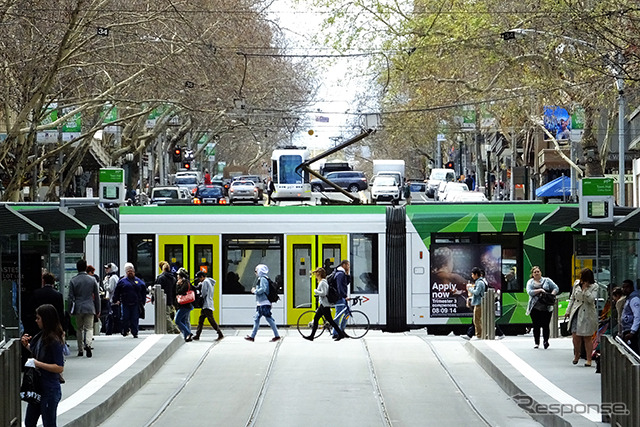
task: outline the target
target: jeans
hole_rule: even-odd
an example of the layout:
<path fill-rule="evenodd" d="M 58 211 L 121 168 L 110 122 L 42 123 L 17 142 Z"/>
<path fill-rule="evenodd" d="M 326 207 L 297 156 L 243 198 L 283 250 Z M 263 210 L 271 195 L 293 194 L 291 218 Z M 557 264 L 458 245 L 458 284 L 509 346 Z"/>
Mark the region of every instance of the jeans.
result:
<path fill-rule="evenodd" d="M 184 338 L 187 338 L 191 333 L 191 329 L 189 316 L 192 309 L 193 308 L 191 304 L 183 305 L 177 310 L 174 321 L 183 335 Z"/>
<path fill-rule="evenodd" d="M 312 338 L 314 337 L 317 329 L 320 318 L 324 317 L 324 318 L 333 328 L 336 334 L 343 338 L 346 336 L 334 321 L 332 315 L 330 307 L 326 307 L 322 305 L 320 305 L 317 310 L 315 315 L 311 333 L 310 336 Z"/>
<path fill-rule="evenodd" d="M 252 332 L 250 336 L 254 339 L 260 326 L 260 318 L 263 316 L 273 331 L 275 337 L 279 337 L 278 329 L 274 320 L 271 313 L 271 305 L 261 305 L 256 307 L 256 313 L 254 316 L 254 326 Z"/>
<path fill-rule="evenodd" d="M 341 315 L 338 314 L 347 307 L 347 303 L 345 299 L 341 298 L 335 305 L 335 310 L 336 316 L 334 320 L 338 325 L 343 332 L 347 320 L 345 315 L 347 311 Z M 334 330 L 333 337 L 338 337 L 338 332 Z"/>
<path fill-rule="evenodd" d="M 40 404 L 29 403 L 26 410 L 24 422 L 26 427 L 36 427 L 40 415 L 42 415 L 42 422 L 44 427 L 56 427 L 57 410 L 58 404 L 61 399 L 61 389 L 59 385 L 57 387 L 49 388 L 44 388 L 42 391 L 42 396 Z"/>
<path fill-rule="evenodd" d="M 213 311 L 210 309 L 203 308 L 199 317 L 198 328 L 197 326 L 196 337 L 200 337 L 203 327 L 206 318 L 208 320 L 213 329 L 217 331 L 219 337 L 223 335 L 218 325 L 213 316 Z"/>
<path fill-rule="evenodd" d="M 130 328 L 132 334 L 135 338 L 138 334 L 139 324 L 139 306 L 136 304 L 132 305 L 122 305 L 122 328 L 123 334 Z"/>

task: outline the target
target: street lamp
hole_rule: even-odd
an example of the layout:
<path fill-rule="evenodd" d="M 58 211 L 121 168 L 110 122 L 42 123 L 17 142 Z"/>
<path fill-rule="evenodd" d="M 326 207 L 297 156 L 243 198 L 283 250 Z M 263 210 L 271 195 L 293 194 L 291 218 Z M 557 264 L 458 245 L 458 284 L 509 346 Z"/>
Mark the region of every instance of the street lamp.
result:
<path fill-rule="evenodd" d="M 625 119 L 624 121 L 625 113 L 624 83 L 622 64 L 623 62 L 623 55 L 621 51 L 617 51 L 616 61 L 613 61 L 605 55 L 605 59 L 608 65 L 614 72 L 615 80 L 615 84 L 618 94 L 619 122 L 619 138 L 618 151 L 619 159 L 618 163 L 619 173 L 618 202 L 619 206 L 625 206 Z M 527 29 L 515 28 L 501 34 L 503 40 L 510 40 L 514 39 L 519 35 L 525 36 L 529 34 L 539 34 L 563 39 L 590 49 L 598 53 L 598 51 L 595 45 L 586 41 L 571 37 L 533 29 Z"/>

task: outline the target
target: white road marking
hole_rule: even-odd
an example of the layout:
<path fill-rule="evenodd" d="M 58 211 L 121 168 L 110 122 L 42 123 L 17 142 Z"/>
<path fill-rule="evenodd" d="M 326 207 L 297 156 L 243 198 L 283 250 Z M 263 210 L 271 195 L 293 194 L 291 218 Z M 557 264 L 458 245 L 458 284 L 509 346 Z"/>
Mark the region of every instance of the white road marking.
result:
<path fill-rule="evenodd" d="M 161 339 L 163 335 L 156 335 L 155 334 L 146 338 L 137 346 L 109 369 L 92 380 L 82 387 L 77 391 L 67 398 L 61 401 L 58 407 L 58 416 L 72 409 L 87 399 L 94 394 L 110 381 L 130 367 L 139 359 Z"/>
<path fill-rule="evenodd" d="M 490 341 L 486 343 L 509 363 L 521 373 L 530 381 L 544 392 L 562 404 L 573 405 L 583 405 L 587 408 L 585 413 L 579 413 L 592 422 L 601 422 L 602 418 L 600 413 L 565 392 L 543 376 L 532 367 L 510 350 L 502 343 L 494 341 Z"/>

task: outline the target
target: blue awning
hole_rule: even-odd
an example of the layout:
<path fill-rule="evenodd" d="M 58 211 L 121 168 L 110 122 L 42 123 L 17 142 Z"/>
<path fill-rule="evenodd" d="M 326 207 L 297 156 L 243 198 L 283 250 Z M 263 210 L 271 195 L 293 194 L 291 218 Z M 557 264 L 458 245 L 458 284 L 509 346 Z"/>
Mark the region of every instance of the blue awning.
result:
<path fill-rule="evenodd" d="M 541 197 L 553 198 L 554 197 L 559 198 L 571 195 L 571 179 L 566 176 L 561 176 L 551 181 L 536 189 L 536 197 L 540 198 Z"/>

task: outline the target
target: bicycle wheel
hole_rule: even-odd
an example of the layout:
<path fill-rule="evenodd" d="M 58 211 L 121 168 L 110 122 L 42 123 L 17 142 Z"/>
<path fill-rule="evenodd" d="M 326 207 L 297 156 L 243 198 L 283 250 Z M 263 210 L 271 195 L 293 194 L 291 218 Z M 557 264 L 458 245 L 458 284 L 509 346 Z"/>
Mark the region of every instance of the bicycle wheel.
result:
<path fill-rule="evenodd" d="M 346 316 L 347 316 L 344 333 L 349 337 L 355 339 L 361 338 L 366 335 L 369 329 L 370 325 L 369 319 L 366 314 L 360 311 L 355 310 L 351 310 Z"/>
<path fill-rule="evenodd" d="M 297 329 L 300 334 L 304 337 L 310 337 L 312 329 L 313 324 L 313 320 L 315 316 L 315 311 L 311 310 L 302 313 L 299 317 L 297 323 Z M 319 337 L 324 331 L 324 319 L 320 319 L 317 330 L 316 331 L 314 337 L 315 338 Z"/>

